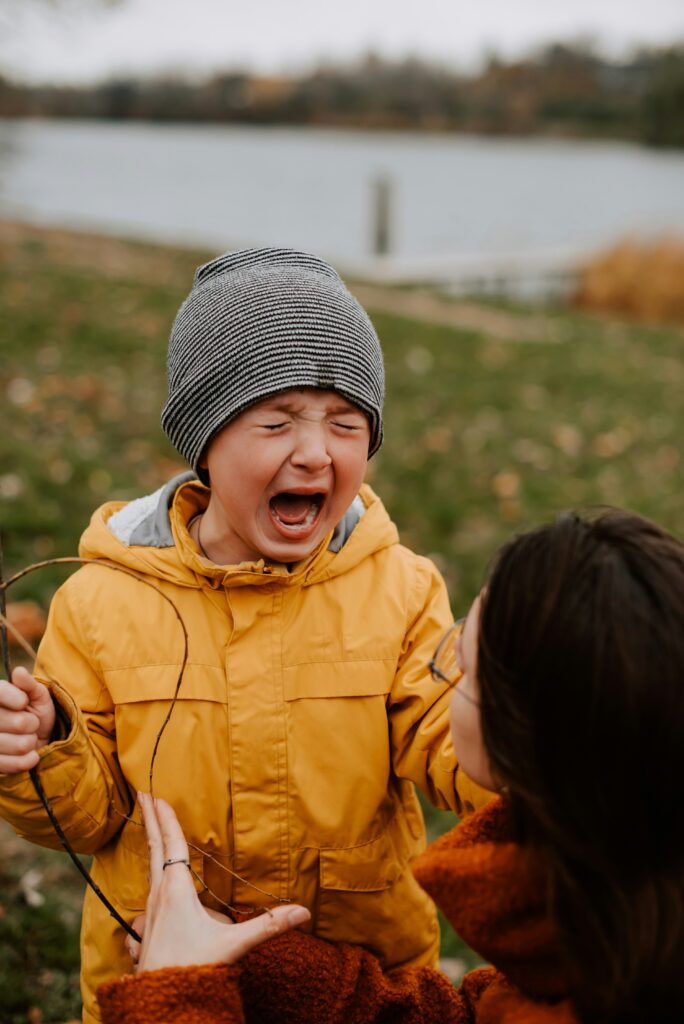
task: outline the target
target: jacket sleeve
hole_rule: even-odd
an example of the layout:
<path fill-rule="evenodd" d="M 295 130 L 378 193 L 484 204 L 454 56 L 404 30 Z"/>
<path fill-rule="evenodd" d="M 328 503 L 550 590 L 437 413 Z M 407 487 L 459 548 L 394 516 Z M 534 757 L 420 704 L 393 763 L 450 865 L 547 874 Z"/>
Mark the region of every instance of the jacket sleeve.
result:
<path fill-rule="evenodd" d="M 199 1020 L 211 1024 L 307 1024 L 439 1024 L 474 1024 L 480 997 L 499 975 L 490 967 L 469 973 L 458 991 L 444 975 L 430 967 L 411 967 L 383 973 L 377 958 L 360 947 L 330 944 L 297 931 L 269 941 L 248 954 L 236 968 L 222 965 L 166 969 L 122 978 L 99 987 L 98 998 L 105 1024 L 194 1024 Z"/>
<path fill-rule="evenodd" d="M 220 965 L 198 967 L 171 968 L 127 976 L 100 986 L 97 995 L 102 1015 L 103 1024 L 197 1024 L 200 1020 L 204 1024 L 245 1024 L 237 982 L 239 968 Z"/>
<path fill-rule="evenodd" d="M 361 947 L 342 944 L 332 944 L 297 931 L 272 939 L 249 953 L 241 962 L 240 988 L 248 1024 L 265 1024 L 276 1021 L 298 1024 L 314 1021 L 318 1024 L 378 1024 L 390 1021 L 397 1024 L 468 1024 L 472 1021 L 470 998 L 455 989 L 445 975 L 432 967 L 411 967 L 384 973 L 377 958 Z"/>
<path fill-rule="evenodd" d="M 414 586 L 409 600 L 405 635 L 398 666 L 388 703 L 393 768 L 397 776 L 414 782 L 434 805 L 443 809 L 448 808 L 461 816 L 487 803 L 493 795 L 476 784 L 459 768 L 451 739 L 449 721 L 449 708 L 452 692 L 450 688 L 433 680 L 428 666 L 438 643 L 453 621 L 444 581 L 432 562 L 415 555 L 416 563 Z"/>
<path fill-rule="evenodd" d="M 52 602 L 46 633 L 38 652 L 35 674 L 49 689 L 69 720 L 64 737 L 50 743 L 40 751 L 38 774 L 56 817 L 74 849 L 82 853 L 92 853 L 107 842 L 123 824 L 123 815 L 130 813 L 131 797 L 118 763 L 113 703 L 99 671 L 93 643 L 89 641 L 78 572 L 56 594 Z M 44 846 L 60 848 L 60 842 L 39 800 L 28 771 L 12 775 L 0 773 L 0 813 L 22 837 Z"/>

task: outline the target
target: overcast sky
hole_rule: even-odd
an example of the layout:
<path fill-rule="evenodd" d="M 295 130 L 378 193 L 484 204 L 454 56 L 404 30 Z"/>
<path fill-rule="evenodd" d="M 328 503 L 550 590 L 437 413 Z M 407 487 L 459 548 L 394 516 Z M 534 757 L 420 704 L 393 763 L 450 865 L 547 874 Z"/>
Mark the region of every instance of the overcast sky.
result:
<path fill-rule="evenodd" d="M 371 48 L 389 56 L 416 54 L 453 64 L 473 66 L 486 51 L 494 49 L 506 55 L 517 55 L 540 43 L 589 35 L 606 51 L 618 55 L 639 43 L 663 44 L 684 39 L 684 0 L 409 0 L 147 0 L 122 0 L 119 6 L 97 10 L 94 2 L 63 0 L 58 12 L 24 0 L 0 0 L 0 66 L 14 77 L 36 81 L 86 81 L 121 73 L 178 70 L 200 74 L 238 65 L 267 73 L 307 69 L 326 59 L 347 59 Z"/>

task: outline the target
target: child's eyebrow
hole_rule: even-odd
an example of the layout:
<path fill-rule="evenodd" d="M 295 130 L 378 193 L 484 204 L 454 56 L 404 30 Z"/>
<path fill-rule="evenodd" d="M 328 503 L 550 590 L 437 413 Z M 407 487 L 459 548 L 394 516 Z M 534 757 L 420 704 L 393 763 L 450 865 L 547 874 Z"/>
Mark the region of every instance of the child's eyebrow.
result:
<path fill-rule="evenodd" d="M 362 417 L 365 415 L 362 410 L 350 403 L 346 403 L 342 404 L 339 404 L 329 409 L 329 413 L 339 415 L 345 414 L 352 415 L 358 415 Z"/>
<path fill-rule="evenodd" d="M 254 412 L 277 411 L 289 411 L 293 408 L 294 403 L 283 401 L 274 401 L 276 400 L 261 403 L 255 408 Z"/>
<path fill-rule="evenodd" d="M 300 403 L 295 400 L 281 399 L 276 398 L 263 403 L 259 407 L 259 412 L 280 412 L 289 413 L 296 412 L 300 407 Z M 330 415 L 355 415 L 364 416 L 362 410 L 348 402 L 342 400 L 332 405 L 328 406 L 325 411 Z"/>

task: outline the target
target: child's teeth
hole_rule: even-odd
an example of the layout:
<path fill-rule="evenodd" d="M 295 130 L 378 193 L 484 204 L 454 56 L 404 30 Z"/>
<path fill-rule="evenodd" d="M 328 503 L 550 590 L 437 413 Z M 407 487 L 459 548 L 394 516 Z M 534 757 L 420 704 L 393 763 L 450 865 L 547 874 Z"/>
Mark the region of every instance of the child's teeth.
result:
<path fill-rule="evenodd" d="M 314 520 L 318 510 L 314 503 L 308 511 L 304 519 L 301 523 L 293 524 L 289 524 L 283 523 L 284 526 L 293 531 L 299 531 L 309 526 Z"/>
<path fill-rule="evenodd" d="M 282 527 L 291 532 L 300 532 L 310 527 L 316 519 L 320 510 L 322 502 L 319 497 L 313 497 L 306 502 L 306 508 L 301 511 L 296 509 L 297 502 L 294 496 L 283 499 L 277 496 L 271 503 L 273 513 Z M 300 507 L 304 505 L 305 499 L 300 499 Z"/>

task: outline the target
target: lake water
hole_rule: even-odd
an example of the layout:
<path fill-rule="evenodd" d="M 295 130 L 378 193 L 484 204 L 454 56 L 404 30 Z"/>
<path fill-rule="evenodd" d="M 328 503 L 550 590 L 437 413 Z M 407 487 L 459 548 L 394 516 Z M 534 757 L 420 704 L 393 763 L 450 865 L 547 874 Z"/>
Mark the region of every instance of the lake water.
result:
<path fill-rule="evenodd" d="M 627 234 L 684 233 L 684 152 L 650 150 L 626 143 L 517 139 L 313 129 L 131 123 L 0 120 L 0 216 L 224 249 L 245 243 L 287 245 L 313 250 L 352 267 L 371 253 L 372 181 L 383 174 L 392 181 L 392 251 L 408 259 L 472 255 L 487 257 L 507 252 L 533 254 L 556 250 L 583 252 L 602 247 Z"/>

